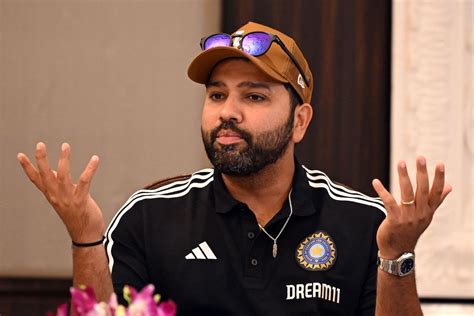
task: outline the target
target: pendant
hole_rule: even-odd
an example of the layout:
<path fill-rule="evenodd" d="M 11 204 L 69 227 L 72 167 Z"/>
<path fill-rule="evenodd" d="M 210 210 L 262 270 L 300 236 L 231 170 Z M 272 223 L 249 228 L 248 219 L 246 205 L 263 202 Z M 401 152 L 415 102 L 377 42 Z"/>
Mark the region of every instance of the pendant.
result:
<path fill-rule="evenodd" d="M 275 241 L 273 244 L 272 250 L 273 258 L 276 258 L 277 254 L 278 246 L 277 248 L 277 244 Z"/>

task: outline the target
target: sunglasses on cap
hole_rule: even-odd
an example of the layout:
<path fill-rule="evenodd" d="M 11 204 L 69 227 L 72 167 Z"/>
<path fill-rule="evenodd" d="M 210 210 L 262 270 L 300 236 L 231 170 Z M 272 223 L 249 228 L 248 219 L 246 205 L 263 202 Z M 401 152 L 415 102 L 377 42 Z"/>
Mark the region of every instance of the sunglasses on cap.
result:
<path fill-rule="evenodd" d="M 237 34 L 231 35 L 224 33 L 218 33 L 202 38 L 200 42 L 201 49 L 204 51 L 214 47 L 228 46 L 237 48 L 252 56 L 257 57 L 266 53 L 269 49 L 272 43 L 275 42 L 279 45 L 292 61 L 302 76 L 307 86 L 310 86 L 309 82 L 304 73 L 300 65 L 278 36 L 273 34 L 257 31 L 259 32 L 251 32 L 244 35 Z"/>

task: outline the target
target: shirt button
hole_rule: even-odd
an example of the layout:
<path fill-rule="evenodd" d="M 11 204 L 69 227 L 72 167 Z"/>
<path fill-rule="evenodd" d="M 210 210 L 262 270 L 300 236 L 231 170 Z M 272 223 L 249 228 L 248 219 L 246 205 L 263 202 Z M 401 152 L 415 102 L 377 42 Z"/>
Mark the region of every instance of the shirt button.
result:
<path fill-rule="evenodd" d="M 258 260 L 254 258 L 251 260 L 251 264 L 254 266 L 257 266 L 258 264 Z"/>
<path fill-rule="evenodd" d="M 253 239 L 255 237 L 255 233 L 253 232 L 248 232 L 247 236 L 249 239 Z"/>

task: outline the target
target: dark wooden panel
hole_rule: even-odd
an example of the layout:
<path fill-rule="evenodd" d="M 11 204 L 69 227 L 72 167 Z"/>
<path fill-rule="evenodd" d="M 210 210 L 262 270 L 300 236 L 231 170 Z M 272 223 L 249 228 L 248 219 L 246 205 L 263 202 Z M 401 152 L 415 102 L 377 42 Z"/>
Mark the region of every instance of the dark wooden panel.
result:
<path fill-rule="evenodd" d="M 298 146 L 297 151 L 301 161 L 309 167 L 325 171 L 335 180 L 371 195 L 375 194 L 371 186 L 371 179 L 378 176 L 386 186 L 389 180 L 390 120 L 390 78 L 391 0 L 315 0 L 311 1 L 299 0 L 288 1 L 282 0 L 223 0 L 222 31 L 230 33 L 250 20 L 274 27 L 293 37 L 298 43 L 308 60 L 315 78 L 315 89 L 312 103 L 315 110 L 315 115 L 304 141 Z"/>
<path fill-rule="evenodd" d="M 32 316 L 38 315 L 44 316 L 47 311 L 54 311 L 57 306 L 70 300 L 69 289 L 72 283 L 72 279 L 42 278 L 0 278 L 0 316 L 21 316 L 25 315 Z"/>

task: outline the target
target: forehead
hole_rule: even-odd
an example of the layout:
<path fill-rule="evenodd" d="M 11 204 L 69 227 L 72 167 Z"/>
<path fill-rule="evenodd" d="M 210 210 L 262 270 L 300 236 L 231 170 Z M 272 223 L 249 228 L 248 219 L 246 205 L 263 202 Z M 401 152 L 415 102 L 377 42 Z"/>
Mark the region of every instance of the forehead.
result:
<path fill-rule="evenodd" d="M 284 86 L 281 82 L 276 81 L 276 80 L 269 76 L 247 59 L 241 58 L 230 58 L 222 61 L 217 64 L 212 71 L 208 82 L 213 82 L 217 81 L 222 82 L 237 80 L 238 81 L 254 81 L 263 82 L 267 83 L 271 85 L 279 85 Z"/>

